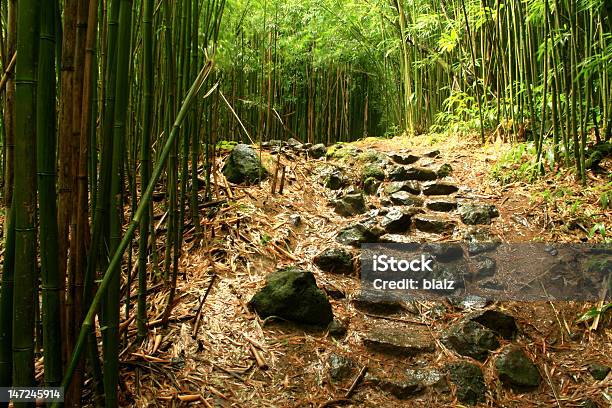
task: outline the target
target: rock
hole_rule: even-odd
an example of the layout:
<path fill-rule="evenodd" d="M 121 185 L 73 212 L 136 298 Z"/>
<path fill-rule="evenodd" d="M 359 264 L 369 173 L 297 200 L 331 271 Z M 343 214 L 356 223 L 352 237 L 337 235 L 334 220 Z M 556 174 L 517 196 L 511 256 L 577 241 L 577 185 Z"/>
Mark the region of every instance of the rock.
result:
<path fill-rule="evenodd" d="M 330 146 L 327 150 L 326 156 L 330 159 L 340 160 L 347 158 L 353 158 L 357 157 L 361 150 L 353 147 L 342 142 L 340 142 Z"/>
<path fill-rule="evenodd" d="M 326 156 L 327 150 L 327 149 L 324 144 L 316 144 L 308 149 L 308 153 L 310 157 L 314 159 L 318 159 Z"/>
<path fill-rule="evenodd" d="M 301 224 L 301 216 L 298 214 L 293 214 L 291 215 L 290 215 L 289 219 L 291 223 L 294 227 L 299 227 Z"/>
<path fill-rule="evenodd" d="M 447 163 L 443 163 L 436 171 L 438 178 L 442 178 L 447 177 L 451 175 L 453 171 L 453 169 L 451 165 Z"/>
<path fill-rule="evenodd" d="M 390 195 L 397 192 L 401 191 L 405 191 L 412 194 L 419 195 L 421 192 L 421 187 L 419 183 L 415 181 L 396 181 L 388 184 L 385 188 L 385 194 Z"/>
<path fill-rule="evenodd" d="M 237 144 L 230 154 L 227 161 L 224 166 L 222 171 L 227 180 L 236 184 L 254 184 L 266 178 L 268 174 L 262 165 L 256 150 L 245 144 Z"/>
<path fill-rule="evenodd" d="M 429 181 L 436 180 L 437 176 L 436 172 L 430 169 L 421 167 L 412 167 L 396 166 L 389 174 L 389 179 L 392 181 L 403 181 L 410 180 L 425 181 Z"/>
<path fill-rule="evenodd" d="M 436 261 L 443 262 L 449 262 L 457 260 L 463 258 L 463 249 L 461 245 L 457 243 L 450 243 L 428 243 L 423 246 L 423 251 L 427 251 L 434 257 Z"/>
<path fill-rule="evenodd" d="M 329 334 L 334 337 L 342 337 L 347 334 L 348 329 L 346 324 L 340 320 L 336 319 L 329 323 L 328 328 Z"/>
<path fill-rule="evenodd" d="M 286 143 L 287 143 L 288 146 L 294 149 L 298 147 L 302 148 L 302 143 L 294 138 L 289 138 Z"/>
<path fill-rule="evenodd" d="M 364 152 L 359 154 L 357 160 L 364 163 L 377 163 L 380 165 L 388 164 L 389 160 L 387 155 L 375 149 L 368 148 Z"/>
<path fill-rule="evenodd" d="M 472 259 L 475 263 L 475 271 L 474 275 L 477 279 L 485 277 L 490 277 L 495 275 L 496 271 L 496 261 L 493 259 L 483 255 L 482 255 Z"/>
<path fill-rule="evenodd" d="M 467 204 L 462 204 L 458 209 L 461 219 L 463 223 L 468 225 L 487 224 L 491 224 L 491 218 L 499 216 L 499 214 L 495 206 L 491 205 Z"/>
<path fill-rule="evenodd" d="M 488 280 L 480 282 L 479 282 L 478 286 L 481 288 L 486 289 L 497 291 L 507 290 L 507 286 L 503 283 L 495 279 L 490 279 L 492 280 Z"/>
<path fill-rule="evenodd" d="M 353 274 L 354 270 L 352 255 L 344 249 L 340 248 L 331 248 L 325 250 L 314 257 L 313 262 L 320 269 L 325 272 L 350 275 Z"/>
<path fill-rule="evenodd" d="M 362 339 L 364 346 L 373 351 L 394 355 L 403 356 L 412 356 L 424 353 L 432 353 L 435 349 L 435 345 L 434 340 L 430 333 L 406 327 L 399 328 L 387 327 L 375 327 L 366 334 L 362 335 Z"/>
<path fill-rule="evenodd" d="M 473 310 L 484 309 L 491 302 L 486 299 L 482 297 L 475 295 L 468 295 L 464 298 L 448 298 L 449 302 L 455 307 L 462 310 Z"/>
<path fill-rule="evenodd" d="M 423 385 L 423 386 L 431 388 L 437 392 L 445 393 L 450 391 L 446 377 L 446 375 L 440 371 L 435 369 L 406 369 L 406 376 L 414 382 L 417 382 Z"/>
<path fill-rule="evenodd" d="M 276 147 L 280 147 L 280 146 L 285 144 L 286 143 L 280 140 L 273 139 L 268 142 L 269 144 L 269 146 Z"/>
<path fill-rule="evenodd" d="M 428 152 L 427 152 L 423 155 L 430 158 L 438 158 L 440 155 L 441 154 L 439 150 L 435 149 L 437 150 L 432 150 Z"/>
<path fill-rule="evenodd" d="M 446 232 L 451 232 L 455 227 L 455 223 L 451 220 L 445 219 L 432 215 L 421 214 L 413 217 L 413 221 L 417 229 L 424 232 L 436 233 L 440 234 Z"/>
<path fill-rule="evenodd" d="M 409 230 L 414 212 L 402 209 L 403 208 L 393 207 L 383 218 L 380 224 L 381 227 L 384 228 L 387 233 L 401 233 L 405 232 Z"/>
<path fill-rule="evenodd" d="M 331 379 L 335 381 L 340 381 L 351 377 L 353 372 L 355 368 L 355 364 L 352 359 L 341 355 L 335 354 L 331 354 L 328 358 L 329 372 Z"/>
<path fill-rule="evenodd" d="M 383 243 L 388 243 L 403 244 L 414 243 L 414 238 L 405 235 L 397 234 L 384 234 L 379 238 L 378 242 Z"/>
<path fill-rule="evenodd" d="M 361 221 L 361 224 L 365 226 L 371 233 L 377 237 L 379 237 L 385 233 L 384 229 L 379 225 L 378 220 L 374 217 L 370 217 L 372 218 L 365 219 Z"/>
<path fill-rule="evenodd" d="M 544 251 L 548 253 L 552 256 L 554 256 L 558 255 L 558 251 L 554 246 L 550 245 L 545 245 L 543 249 L 544 249 Z"/>
<path fill-rule="evenodd" d="M 446 182 L 441 181 L 426 185 L 423 188 L 423 194 L 428 196 L 439 195 L 449 195 L 454 193 L 459 190 L 457 186 L 453 184 Z"/>
<path fill-rule="evenodd" d="M 380 181 L 384 181 L 385 177 L 385 173 L 381 166 L 377 164 L 369 164 L 363 167 L 361 180 L 364 181 L 369 178 L 373 178 Z"/>
<path fill-rule="evenodd" d="M 472 256 L 473 255 L 482 254 L 480 253 L 489 252 L 495 250 L 500 244 L 499 242 L 470 242 L 468 245 L 468 254 Z"/>
<path fill-rule="evenodd" d="M 384 294 L 378 291 L 366 291 L 368 290 L 359 292 L 352 300 L 353 305 L 358 309 L 365 312 L 380 315 L 388 315 L 400 312 L 405 310 L 402 300 L 390 294 Z"/>
<path fill-rule="evenodd" d="M 395 163 L 403 165 L 407 165 L 412 164 L 419 160 L 420 156 L 415 155 L 408 153 L 402 153 L 392 152 L 387 155 L 395 162 Z"/>
<path fill-rule="evenodd" d="M 514 339 L 514 338 L 518 332 L 518 328 L 514 317 L 497 310 L 490 309 L 492 310 L 487 310 L 470 315 L 470 320 L 474 321 L 495 332 L 503 338 L 509 340 Z"/>
<path fill-rule="evenodd" d="M 532 388 L 537 387 L 540 383 L 541 377 L 537 368 L 534 364 L 527 356 L 522 349 L 517 346 L 509 345 L 500 353 L 495 362 L 495 366 L 499 377 L 503 384 L 511 387 L 520 388 Z"/>
<path fill-rule="evenodd" d="M 364 197 L 362 193 L 354 193 L 350 194 L 347 194 L 338 200 L 333 201 L 335 212 L 338 214 L 346 217 L 365 213 L 367 210 Z"/>
<path fill-rule="evenodd" d="M 385 232 L 383 231 L 378 231 L 370 226 L 360 223 L 356 223 L 341 230 L 336 238 L 336 241 L 345 245 L 358 246 L 363 243 L 375 243 L 380 236 Z"/>
<path fill-rule="evenodd" d="M 431 210 L 441 212 L 448 212 L 452 211 L 456 209 L 458 204 L 455 200 L 449 199 L 440 198 L 436 199 L 428 200 L 425 204 L 426 207 Z"/>
<path fill-rule="evenodd" d="M 339 288 L 331 283 L 327 283 L 322 285 L 321 288 L 328 296 L 334 299 L 344 299 L 346 296 L 344 292 Z"/>
<path fill-rule="evenodd" d="M 420 394 L 424 388 L 422 384 L 417 381 L 410 379 L 405 380 L 399 379 L 394 376 L 393 378 L 386 378 L 368 373 L 365 377 L 366 381 L 376 386 L 381 390 L 392 395 L 398 399 L 402 400 Z"/>
<path fill-rule="evenodd" d="M 454 350 L 461 355 L 470 357 L 480 361 L 486 360 L 489 352 L 498 348 L 500 344 L 494 332 L 475 322 L 469 320 L 461 322 L 454 326 L 445 334 L 441 340 L 444 345 Z"/>
<path fill-rule="evenodd" d="M 588 370 L 592 377 L 596 380 L 600 381 L 604 380 L 607 376 L 611 369 L 610 367 L 601 364 L 595 363 L 591 364 L 590 363 Z"/>
<path fill-rule="evenodd" d="M 378 190 L 382 183 L 381 181 L 376 179 L 372 177 L 370 177 L 364 180 L 364 192 L 369 195 L 376 195 L 378 192 Z"/>
<path fill-rule="evenodd" d="M 314 275 L 310 272 L 295 268 L 287 268 L 269 274 L 266 279 L 266 285 L 254 295 L 248 304 L 262 317 L 277 316 L 294 322 L 322 326 L 326 326 L 334 319 L 331 306 L 323 291 L 317 287 Z"/>
<path fill-rule="evenodd" d="M 391 166 L 389 172 L 389 180 L 394 181 L 404 181 L 408 180 L 408 172 L 407 167 L 401 166 Z"/>
<path fill-rule="evenodd" d="M 327 176 L 324 183 L 325 187 L 331 190 L 338 190 L 348 185 L 348 181 L 346 177 L 344 177 L 340 171 L 334 171 Z"/>
<path fill-rule="evenodd" d="M 467 232 L 464 237 L 468 242 L 468 254 L 471 256 L 495 250 L 502 242 L 496 237 L 492 237 L 486 230 L 478 229 L 478 228 Z"/>
<path fill-rule="evenodd" d="M 416 196 L 405 191 L 398 191 L 398 192 L 391 194 L 389 198 L 394 204 L 399 205 L 410 206 L 421 207 L 423 204 L 423 200 Z"/>
<path fill-rule="evenodd" d="M 452 363 L 447 366 L 450 376 L 451 381 L 457 386 L 456 396 L 458 401 L 472 405 L 475 405 L 486 400 L 485 396 L 486 388 L 482 371 L 477 365 L 467 362 L 459 361 L 461 362 Z"/>

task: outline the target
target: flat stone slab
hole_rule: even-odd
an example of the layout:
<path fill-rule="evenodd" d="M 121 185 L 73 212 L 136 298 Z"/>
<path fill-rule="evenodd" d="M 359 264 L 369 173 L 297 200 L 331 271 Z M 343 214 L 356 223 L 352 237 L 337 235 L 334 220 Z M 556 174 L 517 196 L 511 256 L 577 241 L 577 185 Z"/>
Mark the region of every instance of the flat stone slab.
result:
<path fill-rule="evenodd" d="M 405 328 L 376 327 L 361 336 L 364 346 L 373 351 L 399 356 L 412 356 L 424 353 L 430 353 L 436 350 L 434 340 L 430 333 L 412 328 L 405 327 Z"/>
<path fill-rule="evenodd" d="M 419 160 L 420 156 L 408 153 L 403 153 L 393 152 L 388 154 L 388 155 L 395 163 L 404 165 L 408 164 L 412 164 Z"/>
<path fill-rule="evenodd" d="M 424 391 L 424 387 L 421 383 L 410 378 L 403 379 L 394 377 L 387 378 L 380 374 L 367 373 L 365 377 L 365 381 L 374 385 L 381 390 L 392 395 L 399 400 L 404 400 L 417 395 Z"/>
<path fill-rule="evenodd" d="M 383 315 L 387 315 L 397 313 L 405 310 L 403 303 L 400 298 L 395 298 L 392 296 L 384 295 L 379 292 L 363 291 L 356 295 L 352 300 L 354 306 L 358 309 L 368 313 Z"/>
<path fill-rule="evenodd" d="M 457 192 L 460 189 L 455 185 L 448 182 L 441 181 L 425 185 L 422 190 L 424 195 L 428 196 L 441 195 L 449 195 Z"/>
<path fill-rule="evenodd" d="M 389 197 L 392 202 L 397 205 L 412 206 L 419 207 L 423 206 L 423 200 L 417 196 L 413 194 L 409 193 L 405 191 L 399 191 L 394 193 Z"/>
<path fill-rule="evenodd" d="M 452 211 L 456 209 L 458 205 L 456 201 L 452 199 L 442 198 L 429 199 L 425 204 L 427 208 L 433 211 L 442 212 L 448 212 Z"/>
<path fill-rule="evenodd" d="M 455 227 L 455 223 L 454 221 L 432 215 L 421 214 L 413 217 L 413 221 L 415 226 L 418 230 L 423 232 L 438 233 L 451 232 Z"/>
<path fill-rule="evenodd" d="M 384 190 L 387 195 L 390 195 L 399 191 L 405 191 L 412 194 L 419 195 L 421 192 L 421 185 L 416 181 L 395 181 L 390 183 L 386 186 Z"/>
<path fill-rule="evenodd" d="M 406 209 L 399 207 L 392 207 L 389 211 L 383 218 L 379 225 L 384 228 L 387 233 L 402 233 L 407 231 L 410 227 L 411 223 L 411 218 L 417 213 L 412 209 Z"/>

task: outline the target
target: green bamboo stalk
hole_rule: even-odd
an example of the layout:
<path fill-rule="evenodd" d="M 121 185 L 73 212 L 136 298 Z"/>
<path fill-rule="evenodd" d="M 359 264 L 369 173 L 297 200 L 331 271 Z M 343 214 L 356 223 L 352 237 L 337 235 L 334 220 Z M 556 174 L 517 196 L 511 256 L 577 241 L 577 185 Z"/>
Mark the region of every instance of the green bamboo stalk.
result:
<path fill-rule="evenodd" d="M 140 166 L 141 188 L 148 185 L 150 177 L 150 145 L 152 124 L 153 96 L 153 15 L 154 0 L 145 0 L 144 4 L 143 19 L 143 91 L 144 97 L 141 149 Z M 146 299 L 147 282 L 146 278 L 147 266 L 147 253 L 150 224 L 149 211 L 145 211 L 140 227 L 138 279 L 138 295 L 137 318 L 138 337 L 143 340 L 147 333 L 146 322 L 147 318 Z"/>
<path fill-rule="evenodd" d="M 58 243 L 56 195 L 56 101 L 55 23 L 56 7 L 55 2 L 43 1 L 41 8 L 41 20 L 37 100 L 37 155 L 38 189 L 41 202 L 46 204 L 40 206 L 40 238 L 42 293 L 44 369 L 45 386 L 59 386 L 62 376 L 62 345 L 61 324 L 62 316 L 60 300 L 61 281 L 58 266 Z"/>
<path fill-rule="evenodd" d="M 111 188 L 110 232 L 110 254 L 114 256 L 121 241 L 122 230 L 121 225 L 123 214 L 123 202 L 121 193 L 123 181 L 123 163 L 125 150 L 125 137 L 129 87 L 128 83 L 131 52 L 131 34 L 132 0 L 120 0 L 119 7 L 119 21 L 117 42 L 116 97 L 113 131 L 113 144 Z M 119 351 L 120 283 L 120 273 L 115 273 L 110 283 L 106 299 L 105 310 L 106 324 L 104 334 L 104 379 L 105 399 L 107 407 L 118 407 L 117 394 L 119 367 L 118 355 Z"/>
<path fill-rule="evenodd" d="M 40 21 L 40 0 L 24 0 L 18 4 L 17 45 L 16 85 L 15 100 L 16 104 L 15 173 L 14 209 L 15 213 L 15 258 L 20 260 L 15 265 L 15 274 L 13 308 L 13 386 L 19 387 L 35 386 L 34 350 L 35 298 L 37 294 L 36 205 L 36 161 L 29 158 L 36 147 L 36 98 L 38 46 Z M 33 403 L 15 403 L 15 407 L 35 406 Z"/>

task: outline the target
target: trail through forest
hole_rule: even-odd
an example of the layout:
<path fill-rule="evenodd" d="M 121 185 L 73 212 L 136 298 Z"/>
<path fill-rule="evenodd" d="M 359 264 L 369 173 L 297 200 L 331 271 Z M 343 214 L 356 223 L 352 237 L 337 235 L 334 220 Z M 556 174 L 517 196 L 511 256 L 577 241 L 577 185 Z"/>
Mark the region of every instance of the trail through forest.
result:
<path fill-rule="evenodd" d="M 221 172 L 214 173 L 216 200 L 201 206 L 204 236 L 196 236 L 193 226 L 186 228 L 184 255 L 179 266 L 186 279 L 179 279 L 177 298 L 168 329 L 154 328 L 141 347 L 127 347 L 122 354 L 121 405 L 162 406 L 172 400 L 214 406 L 453 406 L 478 403 L 496 406 L 606 406 L 610 395 L 609 368 L 610 320 L 576 322 L 593 305 L 582 302 L 494 302 L 481 298 L 411 302 L 369 298 L 361 293 L 358 263 L 360 234 L 376 233 L 382 242 L 571 242 L 598 238 L 580 228 L 580 215 L 562 210 L 571 193 L 583 201 L 582 211 L 595 211 L 595 221 L 606 222 L 611 212 L 598 210 L 596 193 L 578 189 L 570 177 L 555 186 L 567 192 L 563 200 L 543 202 L 541 186 L 517 182 L 505 186 L 491 179 L 491 169 L 507 154 L 508 145 L 495 142 L 483 148 L 470 138 L 452 137 L 442 140 L 423 135 L 407 144 L 405 138 L 370 139 L 327 147 L 327 154 L 316 160 L 317 148 L 294 141 L 265 143 L 258 152 L 270 177 L 258 184 L 246 186 L 227 182 Z M 289 266 L 313 273 L 317 285 L 331 303 L 334 319 L 326 329 L 273 317 L 261 318 L 249 303 L 272 272 Z M 152 286 L 149 317 L 153 327 L 165 310 L 165 294 Z M 456 207 L 470 205 L 475 214 L 466 214 Z M 230 160 L 227 153 L 219 159 L 217 170 Z M 123 324 L 130 339 L 135 329 L 128 322 Z M 156 208 L 156 225 L 165 213 Z M 401 169 L 419 169 L 406 176 Z M 480 225 L 467 225 L 478 216 Z M 423 213 L 406 211 L 418 207 Z"/>

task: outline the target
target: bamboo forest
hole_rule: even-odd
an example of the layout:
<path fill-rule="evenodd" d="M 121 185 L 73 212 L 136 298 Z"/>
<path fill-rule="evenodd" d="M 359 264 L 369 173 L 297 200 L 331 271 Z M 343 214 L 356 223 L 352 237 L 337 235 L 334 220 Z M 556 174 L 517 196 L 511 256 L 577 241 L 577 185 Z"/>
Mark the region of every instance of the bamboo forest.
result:
<path fill-rule="evenodd" d="M 0 0 L 0 407 L 70 407 L 611 407 L 612 399 L 612 2 L 603 0 Z"/>

